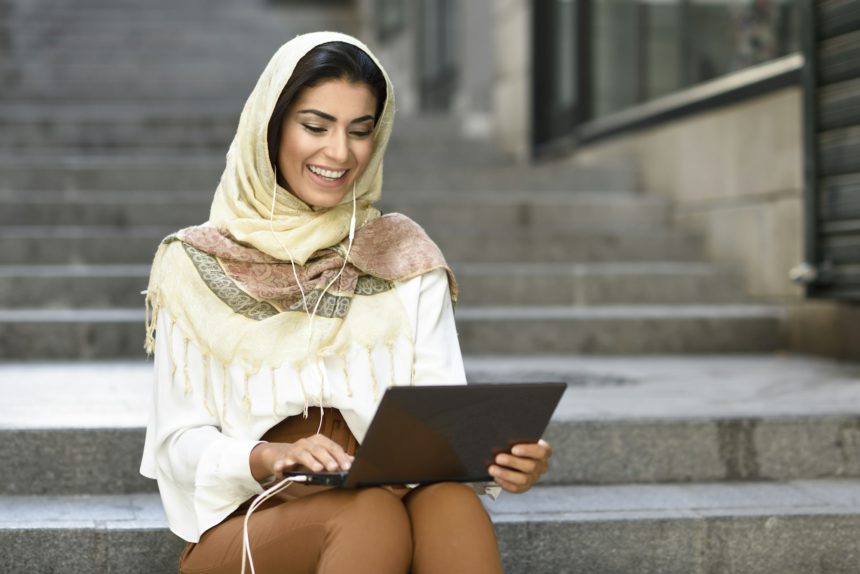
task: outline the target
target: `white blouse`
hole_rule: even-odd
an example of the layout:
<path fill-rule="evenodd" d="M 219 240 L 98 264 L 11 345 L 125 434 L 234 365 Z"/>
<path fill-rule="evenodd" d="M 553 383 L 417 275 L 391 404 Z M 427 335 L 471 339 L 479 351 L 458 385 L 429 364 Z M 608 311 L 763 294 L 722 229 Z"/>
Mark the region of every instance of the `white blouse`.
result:
<path fill-rule="evenodd" d="M 266 367 L 247 379 L 236 364 L 227 369 L 211 356 L 204 361 L 194 342 L 188 342 L 175 324 L 164 309 L 159 312 L 155 352 L 153 398 L 140 472 L 157 482 L 171 531 L 187 541 L 196 543 L 203 532 L 219 523 L 245 501 L 263 490 L 251 474 L 249 456 L 262 435 L 286 417 L 302 414 L 308 396 L 311 409 L 320 405 L 339 409 L 358 442 L 362 441 L 386 385 L 466 384 L 445 270 L 437 270 L 395 285 L 412 327 L 414 346 L 407 340 L 398 341 L 390 348 L 381 344 L 370 351 L 357 347 L 344 358 L 325 357 L 304 366 L 299 373 L 287 366 L 272 370 Z"/>

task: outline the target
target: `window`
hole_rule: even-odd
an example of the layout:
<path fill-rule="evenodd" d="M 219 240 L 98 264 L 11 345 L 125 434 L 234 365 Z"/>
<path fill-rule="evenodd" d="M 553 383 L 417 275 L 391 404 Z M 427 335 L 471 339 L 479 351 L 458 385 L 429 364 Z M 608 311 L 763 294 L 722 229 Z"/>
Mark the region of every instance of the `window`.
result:
<path fill-rule="evenodd" d="M 591 117 L 595 118 L 761 63 L 795 52 L 799 49 L 798 0 L 591 0 L 590 25 L 582 32 L 589 35 L 588 48 L 592 75 L 590 85 Z"/>

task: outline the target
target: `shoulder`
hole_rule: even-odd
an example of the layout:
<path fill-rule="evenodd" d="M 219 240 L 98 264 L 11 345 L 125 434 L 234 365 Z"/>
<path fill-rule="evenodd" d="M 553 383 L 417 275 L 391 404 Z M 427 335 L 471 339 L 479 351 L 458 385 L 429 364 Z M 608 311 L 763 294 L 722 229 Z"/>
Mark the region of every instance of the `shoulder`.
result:
<path fill-rule="evenodd" d="M 366 273 L 392 281 L 401 282 L 441 269 L 450 271 L 441 250 L 420 225 L 405 215 L 393 213 L 375 219 L 364 226 L 357 232 L 350 256 L 350 262 Z"/>
<path fill-rule="evenodd" d="M 425 247 L 430 244 L 438 251 L 438 247 L 419 224 L 407 216 L 399 213 L 389 213 L 372 220 L 357 230 L 353 249 L 360 249 L 369 244 L 378 252 L 381 248 L 394 249 L 413 249 L 417 247 Z"/>

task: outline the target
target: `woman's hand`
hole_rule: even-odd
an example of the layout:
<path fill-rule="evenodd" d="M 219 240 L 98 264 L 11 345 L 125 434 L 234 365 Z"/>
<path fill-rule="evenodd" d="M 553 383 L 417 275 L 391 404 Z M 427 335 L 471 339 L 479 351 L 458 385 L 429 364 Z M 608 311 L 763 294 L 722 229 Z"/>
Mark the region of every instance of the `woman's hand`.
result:
<path fill-rule="evenodd" d="M 260 443 L 252 449 L 250 456 L 250 464 L 252 474 L 256 480 L 261 481 L 272 475 L 279 475 L 283 472 L 292 470 L 298 467 L 304 467 L 313 472 L 349 470 L 354 457 L 346 453 L 341 446 L 327 437 L 318 434 L 290 443 Z"/>
<path fill-rule="evenodd" d="M 541 438 L 538 443 L 530 444 L 520 444 L 513 447 L 511 454 L 502 453 L 496 456 L 495 463 L 489 467 L 489 473 L 504 490 L 515 493 L 521 493 L 530 489 L 549 468 L 548 461 L 552 454 L 552 450 L 549 444 Z"/>

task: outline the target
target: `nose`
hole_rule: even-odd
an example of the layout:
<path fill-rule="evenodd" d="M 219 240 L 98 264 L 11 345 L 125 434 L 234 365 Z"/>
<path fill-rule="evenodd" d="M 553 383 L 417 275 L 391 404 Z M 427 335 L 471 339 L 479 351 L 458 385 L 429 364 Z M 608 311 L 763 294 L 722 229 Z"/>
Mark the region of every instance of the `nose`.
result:
<path fill-rule="evenodd" d="M 326 147 L 326 155 L 333 161 L 339 164 L 343 164 L 347 162 L 349 158 L 349 143 L 347 134 L 334 132 L 331 136 Z"/>

